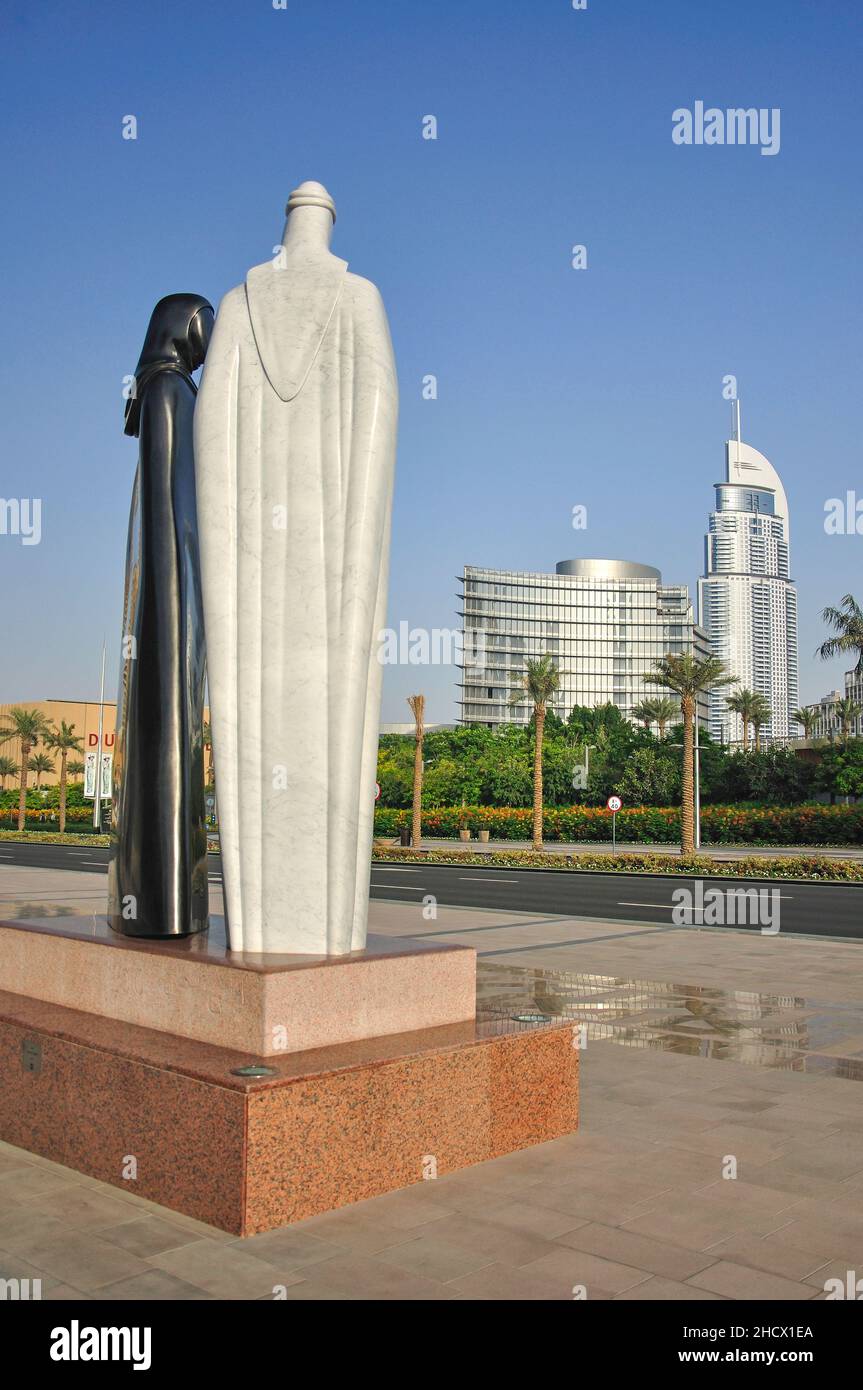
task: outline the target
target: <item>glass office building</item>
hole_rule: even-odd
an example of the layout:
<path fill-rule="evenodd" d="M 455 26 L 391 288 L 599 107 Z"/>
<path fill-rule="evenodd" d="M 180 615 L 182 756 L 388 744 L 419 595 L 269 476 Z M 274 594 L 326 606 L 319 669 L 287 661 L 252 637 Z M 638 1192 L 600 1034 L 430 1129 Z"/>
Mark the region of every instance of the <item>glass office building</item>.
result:
<path fill-rule="evenodd" d="M 465 657 L 459 689 L 462 722 L 494 727 L 506 722 L 526 722 L 532 714 L 527 704 L 510 709 L 509 702 L 522 677 L 526 658 L 551 656 L 561 672 L 560 689 L 551 707 L 565 720 L 574 705 L 616 704 L 628 719 L 643 699 L 668 693 L 642 679 L 662 655 L 692 651 L 703 657 L 710 651 L 707 635 L 695 623 L 687 586 L 664 586 L 658 569 L 626 561 L 585 559 L 559 562 L 554 573 L 534 573 L 466 567 L 461 578 L 460 611 L 463 620 Z M 698 709 L 701 722 L 706 721 L 706 702 Z"/>

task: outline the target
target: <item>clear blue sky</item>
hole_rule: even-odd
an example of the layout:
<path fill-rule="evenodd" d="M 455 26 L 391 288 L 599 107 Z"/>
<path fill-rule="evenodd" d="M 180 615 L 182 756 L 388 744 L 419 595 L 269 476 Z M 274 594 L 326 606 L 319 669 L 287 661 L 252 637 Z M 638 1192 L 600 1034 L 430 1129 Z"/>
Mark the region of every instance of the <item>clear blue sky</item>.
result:
<path fill-rule="evenodd" d="M 133 369 L 152 304 L 165 293 L 190 290 L 217 300 L 280 239 L 286 195 L 303 178 L 324 181 L 339 205 L 333 248 L 383 289 L 402 381 L 402 406 L 389 622 L 454 627 L 456 578 L 464 563 L 541 570 L 574 555 L 625 557 L 660 566 L 667 581 L 694 584 L 730 419 L 721 377 L 738 375 L 745 438 L 773 460 L 792 505 L 792 565 L 800 593 L 802 696 L 809 701 L 840 681 L 844 663 L 816 663 L 820 609 L 861 584 L 862 537 L 824 535 L 824 500 L 863 484 L 860 456 L 860 33 L 858 0 L 724 0 L 591 0 L 581 13 L 567 0 L 290 0 L 284 12 L 265 0 L 156 0 L 136 4 L 5 1 L 1 73 L 5 345 L 0 366 L 1 496 L 42 497 L 44 534 L 38 547 L 0 536 L 1 701 L 97 695 L 100 639 L 109 637 L 111 697 L 118 655 L 125 532 L 137 444 L 122 435 L 121 377 Z M 670 113 L 699 99 L 712 106 L 781 107 L 781 153 L 764 158 L 757 148 L 674 146 Z M 409 719 L 405 695 L 423 688 L 430 719 L 454 718 L 452 669 L 387 671 L 384 718 Z M 440 124 L 437 142 L 421 139 L 421 118 L 433 113 Z M 588 270 L 570 269 L 572 244 L 588 245 Z M 588 531 L 571 530 L 573 504 L 589 506 Z M 439 377 L 439 400 L 422 400 L 423 374 Z M 120 138 L 124 115 L 138 117 L 138 140 Z"/>

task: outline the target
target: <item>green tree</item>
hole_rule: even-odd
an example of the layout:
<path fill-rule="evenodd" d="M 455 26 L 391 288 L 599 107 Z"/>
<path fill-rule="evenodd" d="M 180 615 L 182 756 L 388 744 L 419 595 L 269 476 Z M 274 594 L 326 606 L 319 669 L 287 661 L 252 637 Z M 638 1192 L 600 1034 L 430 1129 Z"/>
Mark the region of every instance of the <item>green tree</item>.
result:
<path fill-rule="evenodd" d="M 442 755 L 428 767 L 424 778 L 423 801 L 425 806 L 455 806 L 464 803 L 473 805 L 479 801 L 481 786 L 479 769 L 475 760 L 464 760 Z"/>
<path fill-rule="evenodd" d="M 534 739 L 533 848 L 541 851 L 543 840 L 543 776 L 542 761 L 543 735 L 548 703 L 559 688 L 561 674 L 550 656 L 544 656 L 534 660 L 528 659 L 525 664 L 521 688 L 515 691 L 510 700 L 510 706 L 516 706 L 528 701 L 533 705 Z"/>
<path fill-rule="evenodd" d="M 773 805 L 792 805 L 805 801 L 812 793 L 813 766 L 798 756 L 792 748 L 771 747 L 765 750 L 744 752 L 737 750 L 727 757 L 719 779 L 711 784 L 710 798 L 726 803 L 755 801 Z"/>
<path fill-rule="evenodd" d="M 52 759 L 44 752 L 40 752 L 33 755 L 28 762 L 28 770 L 36 774 L 36 784 L 37 788 L 41 788 L 41 776 L 55 771 L 55 765 Z M 46 744 L 47 738 L 51 735 L 46 735 Z"/>
<path fill-rule="evenodd" d="M 699 658 L 688 652 L 680 654 L 668 654 L 657 661 L 653 670 L 644 675 L 643 680 L 670 690 L 679 696 L 683 718 L 683 752 L 681 782 L 681 846 L 683 856 L 692 856 L 694 852 L 694 733 L 698 696 L 715 688 L 734 683 L 736 678 L 728 674 L 722 661 L 715 657 Z"/>
<path fill-rule="evenodd" d="M 758 692 L 747 688 L 741 688 L 726 699 L 727 708 L 741 717 L 743 728 L 743 745 L 746 750 L 749 745 L 748 731 L 751 725 L 754 735 L 754 747 L 757 752 L 760 746 L 760 728 L 771 718 L 771 709 L 765 697 Z"/>
<path fill-rule="evenodd" d="M 60 769 L 59 830 L 61 834 L 65 832 L 67 799 L 67 759 L 70 752 L 82 753 L 83 749 L 82 739 L 75 734 L 75 726 L 61 721 L 59 727 L 52 730 L 45 738 L 46 746 L 60 754 Z"/>
<path fill-rule="evenodd" d="M 584 762 L 584 749 L 591 747 L 588 788 L 578 799 L 589 805 L 604 805 L 609 793 L 618 789 L 622 773 L 634 749 L 653 744 L 652 736 L 636 728 L 615 704 L 608 703 L 597 707 L 574 706 L 567 721 L 567 727 L 575 742 L 572 752 L 576 761 Z"/>
<path fill-rule="evenodd" d="M 856 657 L 855 673 L 863 675 L 863 611 L 851 594 L 846 594 L 842 599 L 839 607 L 828 606 L 822 612 L 822 620 L 834 630 L 834 635 L 824 641 L 817 649 L 817 654 L 825 661 L 840 655 L 849 654 Z"/>
<path fill-rule="evenodd" d="M 863 739 L 854 739 L 840 746 L 835 745 L 825 749 L 815 775 L 815 784 L 820 791 L 828 792 L 832 802 L 837 795 L 842 796 L 863 797 Z"/>
<path fill-rule="evenodd" d="M 657 724 L 660 740 L 665 738 L 667 726 L 673 720 L 679 718 L 680 712 L 680 707 L 677 701 L 665 696 L 660 696 L 653 701 L 654 719 Z"/>
<path fill-rule="evenodd" d="M 4 755 L 0 757 L 0 790 L 5 790 L 6 777 L 14 776 L 18 769 L 18 765 L 15 759 Z"/>
<path fill-rule="evenodd" d="M 680 768 L 676 759 L 654 747 L 645 747 L 634 751 L 628 760 L 619 781 L 619 790 L 627 805 L 668 805 L 678 798 L 680 793 Z"/>
<path fill-rule="evenodd" d="M 381 788 L 381 793 L 378 804 L 384 807 L 397 808 L 404 808 L 410 805 L 412 786 L 412 750 L 404 737 L 389 735 L 381 736 L 378 754 L 377 773 L 377 780 Z"/>
<path fill-rule="evenodd" d="M 772 719 L 772 708 L 767 698 L 759 693 L 756 693 L 756 697 L 752 707 L 753 720 L 754 746 L 757 753 L 760 749 L 761 729 Z"/>
<path fill-rule="evenodd" d="M 633 710 L 633 717 L 643 724 L 648 731 L 653 723 L 657 725 L 660 740 L 665 738 L 667 726 L 671 721 L 679 716 L 680 710 L 678 703 L 669 697 L 663 696 L 658 696 L 642 700 Z"/>
<path fill-rule="evenodd" d="M 651 726 L 655 719 L 655 715 L 654 710 L 655 706 L 654 701 L 646 699 L 635 706 L 632 711 L 632 717 L 644 726 L 645 731 L 649 731 Z"/>
<path fill-rule="evenodd" d="M 792 716 L 792 720 L 802 726 L 804 731 L 804 739 L 809 740 L 818 720 L 818 715 L 815 710 L 807 707 L 800 707 L 793 712 Z"/>
<path fill-rule="evenodd" d="M 18 829 L 23 832 L 26 821 L 26 800 L 30 753 L 50 731 L 50 727 L 44 715 L 36 709 L 15 706 L 10 709 L 8 716 L 9 724 L 0 731 L 0 744 L 16 738 L 20 741 L 20 779 Z"/>
<path fill-rule="evenodd" d="M 517 726 L 503 726 L 509 736 L 497 738 L 495 745 L 479 754 L 478 765 L 481 780 L 480 799 L 483 804 L 517 807 L 530 806 L 532 795 L 532 779 L 527 757 L 529 749 L 529 731 Z"/>
<path fill-rule="evenodd" d="M 835 712 L 840 724 L 841 735 L 843 742 L 847 743 L 851 733 L 852 725 L 861 713 L 861 706 L 848 696 L 836 702 Z"/>

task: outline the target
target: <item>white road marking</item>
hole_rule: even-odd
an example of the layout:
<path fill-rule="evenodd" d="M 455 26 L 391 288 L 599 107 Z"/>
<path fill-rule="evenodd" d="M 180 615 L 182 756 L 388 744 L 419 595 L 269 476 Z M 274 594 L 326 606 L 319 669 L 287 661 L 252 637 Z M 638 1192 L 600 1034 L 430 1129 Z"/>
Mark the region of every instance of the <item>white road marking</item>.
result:
<path fill-rule="evenodd" d="M 372 882 L 371 886 L 385 886 L 391 891 L 405 891 L 423 893 L 427 891 L 425 888 L 421 887 L 406 886 L 402 885 L 382 884 L 376 884 Z"/>
<path fill-rule="evenodd" d="M 418 873 L 421 871 L 419 867 L 404 868 L 396 867 L 388 867 L 374 864 L 372 867 L 374 872 L 409 873 Z"/>
<path fill-rule="evenodd" d="M 703 913 L 706 909 L 703 907 L 694 906 L 690 907 L 685 904 L 676 904 L 664 902 L 643 902 L 619 901 L 616 905 L 623 906 L 632 906 L 646 908 L 662 908 L 673 909 L 679 906 L 684 907 L 687 912 L 699 912 Z M 793 895 L 778 895 L 779 900 L 793 900 Z"/>
<path fill-rule="evenodd" d="M 460 881 L 476 881 L 488 883 L 489 881 L 497 883 L 519 883 L 519 879 L 509 878 L 502 878 L 495 876 L 490 880 L 487 875 L 467 876 L 463 875 L 459 877 Z"/>

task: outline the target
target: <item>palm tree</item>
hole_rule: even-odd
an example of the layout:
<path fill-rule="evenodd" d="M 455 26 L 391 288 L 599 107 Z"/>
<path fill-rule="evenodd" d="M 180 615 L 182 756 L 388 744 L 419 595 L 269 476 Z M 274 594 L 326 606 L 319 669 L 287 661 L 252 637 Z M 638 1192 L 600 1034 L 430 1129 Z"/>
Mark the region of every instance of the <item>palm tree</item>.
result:
<path fill-rule="evenodd" d="M 633 716 L 643 724 L 647 730 L 653 722 L 658 726 L 659 738 L 664 739 L 668 723 L 680 715 L 680 708 L 677 702 L 666 696 L 658 696 L 645 699 L 633 709 Z"/>
<path fill-rule="evenodd" d="M 44 752 L 39 752 L 29 759 L 28 766 L 29 770 L 36 774 L 36 785 L 38 789 L 41 785 L 41 776 L 55 770 L 55 765 L 52 759 Z M 46 744 L 50 735 L 46 734 L 44 737 Z"/>
<path fill-rule="evenodd" d="M 535 728 L 534 766 L 533 828 L 533 848 L 541 852 L 543 843 L 543 805 L 542 750 L 545 720 L 549 700 L 559 688 L 560 680 L 559 670 L 550 656 L 546 655 L 539 658 L 526 660 L 521 687 L 513 692 L 509 702 L 511 706 L 517 706 L 527 700 L 532 703 Z"/>
<path fill-rule="evenodd" d="M 753 731 L 754 750 L 759 752 L 761 727 L 770 720 L 772 712 L 768 700 L 759 692 L 746 688 L 742 688 L 726 699 L 726 704 L 731 711 L 740 715 L 743 725 L 743 736 L 744 750 L 749 748 L 748 732 L 750 724 Z"/>
<path fill-rule="evenodd" d="M 749 744 L 749 727 L 754 721 L 755 704 L 759 697 L 755 691 L 742 687 L 726 698 L 726 705 L 730 711 L 737 714 L 741 717 L 743 729 L 743 742 L 744 750 L 748 750 Z"/>
<path fill-rule="evenodd" d="M 769 702 L 765 696 L 756 692 L 750 708 L 750 715 L 752 723 L 754 736 L 754 752 L 760 751 L 760 742 L 761 728 L 771 720 L 772 710 Z"/>
<path fill-rule="evenodd" d="M 812 709 L 808 707 L 800 707 L 793 712 L 792 716 L 792 720 L 802 726 L 804 731 L 804 739 L 808 740 L 818 720 L 818 714 Z"/>
<path fill-rule="evenodd" d="M 828 606 L 822 612 L 822 620 L 834 629 L 835 635 L 824 641 L 817 649 L 817 654 L 824 660 L 848 653 L 856 655 L 857 660 L 854 669 L 856 674 L 863 674 L 863 611 L 850 593 L 842 598 L 839 608 Z"/>
<path fill-rule="evenodd" d="M 660 738 L 664 739 L 668 723 L 680 716 L 680 706 L 676 701 L 666 696 L 660 696 L 652 701 L 654 712 L 654 719 L 657 724 Z"/>
<path fill-rule="evenodd" d="M 13 776 L 18 769 L 18 764 L 14 759 L 7 756 L 0 756 L 0 790 L 5 791 L 5 782 L 7 777 Z"/>
<path fill-rule="evenodd" d="M 649 731 L 651 725 L 655 719 L 655 701 L 649 700 L 643 700 L 633 708 L 632 717 L 639 722 L 643 724 L 645 731 Z"/>
<path fill-rule="evenodd" d="M 60 753 L 61 764 L 60 775 L 59 830 L 61 834 L 65 832 L 67 789 L 67 759 L 70 752 L 83 753 L 82 739 L 75 735 L 75 726 L 61 721 L 59 728 L 55 728 L 45 739 L 46 746 Z"/>
<path fill-rule="evenodd" d="M 7 716 L 11 723 L 6 728 L 0 729 L 0 743 L 15 739 L 20 740 L 20 784 L 18 826 L 19 832 L 25 829 L 28 764 L 31 752 L 38 743 L 50 730 L 46 717 L 37 710 L 16 706 L 11 708 Z"/>
<path fill-rule="evenodd" d="M 421 821 L 423 762 L 424 719 L 425 696 L 421 694 L 407 696 L 407 702 L 413 714 L 415 723 L 415 738 L 412 811 L 412 829 L 411 840 L 414 848 L 419 848 L 421 839 Z"/>
<path fill-rule="evenodd" d="M 643 680 L 671 691 L 679 696 L 683 721 L 682 799 L 681 810 L 681 847 L 684 858 L 694 854 L 694 784 L 693 773 L 695 721 L 699 694 L 735 682 L 737 678 L 728 674 L 722 661 L 715 657 L 698 658 L 690 652 L 679 654 L 669 654 L 657 660 L 653 671 L 645 674 Z"/>
<path fill-rule="evenodd" d="M 82 777 L 86 769 L 85 762 L 77 761 L 70 762 L 68 766 L 68 771 L 71 777 L 76 780 L 81 777 Z"/>
<path fill-rule="evenodd" d="M 835 708 L 835 713 L 840 725 L 843 743 L 847 743 L 851 733 L 851 726 L 860 715 L 863 710 L 859 704 L 849 697 L 845 697 L 837 702 Z"/>
<path fill-rule="evenodd" d="M 762 695 L 759 691 L 749 691 L 745 693 L 751 696 L 749 703 L 749 720 L 752 725 L 752 735 L 756 754 L 762 745 L 762 727 L 769 722 L 774 713 L 770 706 L 770 702 L 766 695 Z"/>

